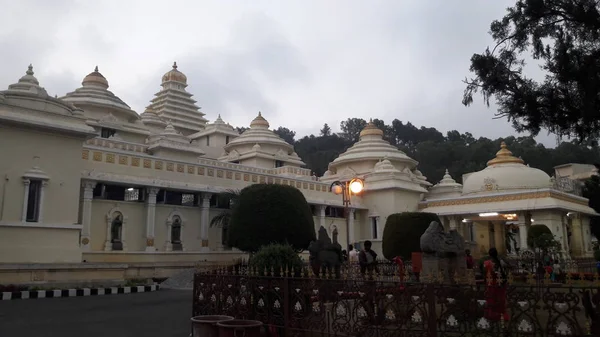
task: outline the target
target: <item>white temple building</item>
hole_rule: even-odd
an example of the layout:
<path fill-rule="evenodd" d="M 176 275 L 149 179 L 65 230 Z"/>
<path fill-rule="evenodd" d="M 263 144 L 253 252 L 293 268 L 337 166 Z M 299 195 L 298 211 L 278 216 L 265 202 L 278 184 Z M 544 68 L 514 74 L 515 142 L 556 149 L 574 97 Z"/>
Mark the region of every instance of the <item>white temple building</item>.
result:
<path fill-rule="evenodd" d="M 84 263 L 123 263 L 127 270 L 140 263 L 164 269 L 188 266 L 198 261 L 229 261 L 244 254 L 223 245 L 222 228 L 210 227 L 210 220 L 229 206 L 219 204 L 218 193 L 256 183 L 274 183 L 294 186 L 302 191 L 314 210 L 315 226 L 337 231 L 341 243 L 360 243 L 370 239 L 378 251 L 387 215 L 407 211 L 437 212 L 447 228 L 459 230 L 476 255 L 494 246 L 505 252 L 505 231 L 512 231 L 518 237 L 516 248 L 527 249 L 526 230 L 532 224 L 547 224 L 571 256 L 590 256 L 592 252 L 589 219 L 597 214 L 578 193 L 559 187 L 572 180 L 560 176 L 561 184 L 542 171 L 528 166 L 503 146 L 484 170 L 466 174 L 461 186 L 448 174 L 434 186 L 421 174 L 416 161 L 384 140 L 382 132 L 370 122 L 360 134 L 360 140 L 332 162 L 323 177 L 315 177 L 290 145 L 274 133 L 262 113 L 258 113 L 241 135 L 218 115 L 210 122 L 187 90 L 187 78 L 175 64 L 162 78 L 161 89 L 143 113 L 139 114 L 109 90 L 109 83 L 97 68 L 83 79 L 81 87 L 59 98 L 51 97 L 37 80 L 30 65 L 23 77 L 0 93 L 0 153 L 4 159 L 0 164 L 0 264 L 68 264 L 70 269 Z M 355 178 L 365 179 L 365 189 L 361 196 L 353 197 L 348 224 L 345 220 L 341 197 L 330 192 L 330 183 Z"/>

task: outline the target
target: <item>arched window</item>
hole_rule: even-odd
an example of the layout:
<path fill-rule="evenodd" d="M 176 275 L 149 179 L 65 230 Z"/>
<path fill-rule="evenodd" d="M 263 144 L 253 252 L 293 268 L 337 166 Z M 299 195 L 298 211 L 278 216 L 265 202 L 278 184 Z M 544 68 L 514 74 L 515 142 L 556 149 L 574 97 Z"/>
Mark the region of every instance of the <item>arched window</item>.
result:
<path fill-rule="evenodd" d="M 122 236 L 123 224 L 123 215 L 119 212 L 114 212 L 113 217 L 111 224 L 111 236 L 110 241 L 112 245 L 112 250 L 123 250 Z"/>
<path fill-rule="evenodd" d="M 185 251 L 183 237 L 182 231 L 186 221 L 182 214 L 177 210 L 173 210 L 167 218 L 167 239 L 165 243 L 165 251 Z"/>
<path fill-rule="evenodd" d="M 181 219 L 178 215 L 173 217 L 173 222 L 171 228 L 171 242 L 173 245 L 173 250 L 181 250 Z M 179 245 L 179 249 L 178 249 L 174 246 Z"/>

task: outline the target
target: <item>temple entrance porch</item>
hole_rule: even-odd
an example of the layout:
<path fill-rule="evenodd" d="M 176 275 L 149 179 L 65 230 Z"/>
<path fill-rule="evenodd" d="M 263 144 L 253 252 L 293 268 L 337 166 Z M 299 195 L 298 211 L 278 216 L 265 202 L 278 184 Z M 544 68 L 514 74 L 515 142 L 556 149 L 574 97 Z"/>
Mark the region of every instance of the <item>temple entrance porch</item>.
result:
<path fill-rule="evenodd" d="M 550 229 L 554 237 L 561 244 L 560 255 L 566 258 L 585 257 L 592 257 L 592 249 L 591 233 L 589 227 L 589 217 L 577 212 L 568 212 L 560 210 L 542 210 L 526 211 L 519 210 L 503 212 L 488 212 L 453 215 L 449 215 L 441 217 L 447 230 L 456 229 L 464 238 L 474 257 L 487 255 L 488 250 L 493 247 L 497 248 L 500 253 L 504 255 L 518 257 L 526 251 L 533 253 L 535 247 L 530 247 L 527 238 L 530 227 L 534 225 L 545 225 Z"/>

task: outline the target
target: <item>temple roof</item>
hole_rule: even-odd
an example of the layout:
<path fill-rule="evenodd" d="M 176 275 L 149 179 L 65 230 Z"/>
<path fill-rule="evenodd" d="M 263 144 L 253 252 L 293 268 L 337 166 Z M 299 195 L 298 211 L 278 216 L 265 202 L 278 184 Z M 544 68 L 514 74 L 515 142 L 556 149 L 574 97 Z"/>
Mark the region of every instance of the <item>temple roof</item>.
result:
<path fill-rule="evenodd" d="M 496 157 L 488 161 L 486 168 L 480 171 L 468 174 L 463 177 L 463 195 L 494 193 L 500 191 L 533 190 L 538 189 L 549 188 L 551 184 L 550 176 L 541 170 L 527 166 L 522 159 L 515 157 L 503 141 L 500 150 L 497 152 Z"/>
<path fill-rule="evenodd" d="M 234 137 L 238 137 L 239 135 L 238 131 L 232 126 L 228 123 L 225 123 L 219 114 L 217 118 L 214 123 L 207 124 L 204 130 L 200 131 L 189 136 L 193 140 L 198 138 L 204 136 L 216 133 L 224 134 L 230 136 Z"/>
<path fill-rule="evenodd" d="M 100 73 L 97 65 L 93 72 L 84 77 L 81 87 L 72 92 L 67 93 L 65 96 L 61 97 L 61 99 L 79 106 L 92 105 L 115 109 L 125 114 L 130 119 L 136 120 L 140 118 L 138 114 L 134 111 L 122 100 L 112 92 L 108 90 L 109 86 L 107 79 Z"/>
<path fill-rule="evenodd" d="M 187 78 L 182 72 L 178 70 L 178 65 L 174 63 L 171 70 L 163 75 L 161 85 L 162 89 L 155 95 L 147 109 L 155 112 L 158 116 L 164 120 L 170 120 L 177 129 L 186 131 L 186 135 L 204 130 L 207 121 L 204 117 L 204 113 L 200 111 L 200 107 L 196 105 L 196 101 L 190 97 L 194 96 L 186 91 L 187 83 Z"/>
<path fill-rule="evenodd" d="M 345 152 L 339 155 L 330 165 L 330 169 L 334 169 L 341 164 L 346 163 L 357 162 L 365 160 L 374 160 L 378 161 L 384 157 L 392 163 L 398 162 L 402 162 L 414 169 L 418 163 L 415 160 L 409 157 L 403 152 L 383 139 L 383 131 L 378 128 L 371 120 L 361 132 L 359 141 L 356 143 Z"/>

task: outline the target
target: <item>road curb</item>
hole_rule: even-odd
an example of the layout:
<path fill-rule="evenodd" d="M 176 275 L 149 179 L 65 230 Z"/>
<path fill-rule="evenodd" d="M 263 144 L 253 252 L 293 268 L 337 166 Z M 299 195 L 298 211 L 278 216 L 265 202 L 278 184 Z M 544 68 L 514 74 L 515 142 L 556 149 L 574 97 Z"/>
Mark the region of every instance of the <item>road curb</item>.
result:
<path fill-rule="evenodd" d="M 10 292 L 1 292 L 1 300 L 31 299 L 52 298 L 78 297 L 89 296 L 95 296 L 112 295 L 136 293 L 152 292 L 160 290 L 160 286 L 157 284 L 152 285 L 123 287 L 93 288 L 71 289 L 42 290 Z"/>

